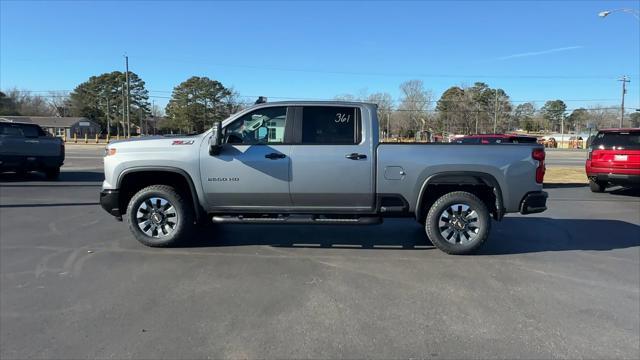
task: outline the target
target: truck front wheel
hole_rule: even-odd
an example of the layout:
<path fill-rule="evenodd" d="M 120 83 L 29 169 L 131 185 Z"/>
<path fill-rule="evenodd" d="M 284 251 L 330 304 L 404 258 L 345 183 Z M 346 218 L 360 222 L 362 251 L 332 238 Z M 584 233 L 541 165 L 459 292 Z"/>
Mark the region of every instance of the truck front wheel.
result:
<path fill-rule="evenodd" d="M 181 241 L 188 238 L 194 227 L 194 211 L 184 197 L 171 186 L 163 185 L 153 185 L 142 189 L 131 198 L 127 210 L 127 216 L 129 228 L 138 241 L 147 246 L 158 247 L 174 246 Z"/>
<path fill-rule="evenodd" d="M 445 194 L 432 205 L 427 215 L 425 223 L 426 233 L 434 246 L 449 254 L 459 255 L 472 253 L 485 241 L 489 234 L 491 223 L 490 213 L 487 207 L 477 196 L 468 192 L 459 191 Z"/>

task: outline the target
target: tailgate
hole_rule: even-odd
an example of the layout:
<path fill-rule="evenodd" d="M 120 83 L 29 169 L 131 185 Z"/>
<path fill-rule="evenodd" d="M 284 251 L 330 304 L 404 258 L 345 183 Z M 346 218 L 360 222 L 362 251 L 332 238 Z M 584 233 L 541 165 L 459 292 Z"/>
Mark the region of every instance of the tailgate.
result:
<path fill-rule="evenodd" d="M 60 156 L 61 149 L 60 140 L 55 138 L 43 137 L 38 138 L 25 138 L 25 145 L 26 151 L 28 156 L 47 157 Z"/>
<path fill-rule="evenodd" d="M 633 169 L 640 169 L 640 150 L 594 150 L 592 153 L 592 158 L 591 162 L 593 167 L 606 168 Z"/>

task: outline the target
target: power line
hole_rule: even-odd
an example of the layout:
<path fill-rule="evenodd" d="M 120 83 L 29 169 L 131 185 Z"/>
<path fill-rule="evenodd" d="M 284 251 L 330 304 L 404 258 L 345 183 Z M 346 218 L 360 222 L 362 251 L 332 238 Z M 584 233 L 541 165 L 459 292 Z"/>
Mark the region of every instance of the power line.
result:
<path fill-rule="evenodd" d="M 290 96 L 271 96 L 267 95 L 268 99 L 295 100 L 324 101 L 341 101 L 334 98 L 314 98 Z M 585 102 L 608 101 L 618 101 L 618 98 L 595 98 L 593 99 L 560 99 L 565 102 L 576 102 L 581 101 Z M 11 90 L 13 91 L 23 93 L 36 93 L 59 92 L 71 92 L 74 90 Z M 514 103 L 541 102 L 549 101 L 551 99 L 539 99 L 519 100 L 509 99 L 509 102 Z M 238 97 L 252 99 L 265 95 L 238 95 Z M 148 95 L 149 98 L 156 98 L 171 99 L 171 96 L 153 95 Z M 53 95 L 46 95 L 43 97 L 68 97 L 68 95 L 51 94 Z M 462 102 L 463 103 L 468 100 L 442 100 L 448 103 Z M 173 91 L 163 90 L 148 90 L 148 92 L 159 92 L 170 93 Z M 366 99 L 353 99 L 357 102 L 362 101 L 366 102 L 370 100 Z M 421 101 L 404 101 L 410 103 L 418 103 Z M 439 100 L 433 100 L 429 103 L 435 103 Z"/>
<path fill-rule="evenodd" d="M 396 77 L 423 78 L 453 78 L 498 79 L 548 79 L 552 80 L 559 79 L 616 79 L 619 75 L 545 75 L 537 74 L 515 75 L 489 75 L 467 74 L 440 74 L 418 73 L 399 73 L 369 72 L 337 71 L 333 70 L 303 69 L 268 67 L 247 65 L 229 64 L 213 63 L 205 61 L 186 61 L 183 59 L 169 59 L 165 58 L 165 60 L 169 60 L 173 63 L 182 63 L 199 64 L 219 67 L 242 68 L 258 70 L 311 73 L 344 75 L 367 76 Z M 634 78 L 640 74 L 633 74 Z M 155 62 L 159 58 L 154 58 Z"/>

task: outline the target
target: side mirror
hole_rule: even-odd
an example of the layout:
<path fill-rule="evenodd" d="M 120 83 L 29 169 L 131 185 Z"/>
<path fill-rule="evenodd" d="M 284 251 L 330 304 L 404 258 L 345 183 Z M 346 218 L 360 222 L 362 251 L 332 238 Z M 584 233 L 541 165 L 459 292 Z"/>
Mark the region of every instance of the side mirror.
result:
<path fill-rule="evenodd" d="M 210 139 L 210 146 L 209 153 L 211 156 L 215 156 L 219 155 L 222 149 L 222 130 L 221 121 L 217 121 L 214 126 L 212 135 Z"/>
<path fill-rule="evenodd" d="M 266 139 L 268 134 L 268 129 L 265 127 L 261 127 L 257 129 L 258 133 L 258 139 L 263 140 L 261 139 Z"/>

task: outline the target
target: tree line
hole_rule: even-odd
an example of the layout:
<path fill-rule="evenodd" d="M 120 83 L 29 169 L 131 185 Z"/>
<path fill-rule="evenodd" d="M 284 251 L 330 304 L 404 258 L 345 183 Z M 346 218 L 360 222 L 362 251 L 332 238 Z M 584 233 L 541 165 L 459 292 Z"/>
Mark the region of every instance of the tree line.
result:
<path fill-rule="evenodd" d="M 400 96 L 397 101 L 387 92 L 344 94 L 336 96 L 337 100 L 374 102 L 378 105 L 378 115 L 384 135 L 395 137 L 413 137 L 425 131 L 435 134 L 503 133 L 519 129 L 529 132 L 549 131 L 556 132 L 584 131 L 589 123 L 597 128 L 617 126 L 620 114 L 619 108 L 596 105 L 589 108 L 568 109 L 564 101 L 560 99 L 548 100 L 539 109 L 533 101 L 515 105 L 504 89 L 494 88 L 483 82 L 477 82 L 472 85 L 451 86 L 436 101 L 431 90 L 426 89 L 422 80 L 409 80 L 399 84 Z M 240 96 L 233 88 L 224 86 L 221 82 L 207 77 L 194 76 L 175 86 L 164 111 L 149 102 L 149 92 L 144 81 L 134 72 L 129 72 L 129 113 L 131 124 L 140 126 L 142 133 L 150 133 L 148 118 L 157 119 L 164 113 L 162 123 L 154 122 L 153 131 L 187 133 L 200 132 L 248 105 L 242 102 Z M 115 71 L 94 76 L 80 84 L 70 93 L 50 92 L 46 95 L 40 95 L 27 91 L 12 89 L 0 93 L 0 115 L 57 116 L 79 116 L 91 119 L 113 134 L 124 129 L 126 117 L 126 78 L 124 72 Z M 626 125 L 640 127 L 640 115 L 636 112 L 627 117 Z"/>
<path fill-rule="evenodd" d="M 173 132 L 186 133 L 201 132 L 210 127 L 215 121 L 219 121 L 238 111 L 245 105 L 239 99 L 239 95 L 234 89 L 226 87 L 220 82 L 204 77 L 193 76 L 174 88 L 170 100 L 163 111 L 151 105 L 145 83 L 135 72 L 129 72 L 129 120 L 133 126 L 138 126 L 143 133 L 151 133 L 149 126 L 158 126 L 160 132 Z M 0 115 L 51 116 L 69 116 L 86 117 L 100 124 L 105 131 L 108 127 L 110 133 L 125 133 L 127 117 L 127 86 L 125 72 L 114 71 L 91 77 L 77 86 L 74 90 L 67 94 L 63 92 L 51 92 L 47 95 L 39 95 L 29 91 L 11 89 L 0 93 Z M 154 120 L 161 117 L 163 121 L 158 125 Z M 149 124 L 150 117 L 155 124 Z"/>
<path fill-rule="evenodd" d="M 378 104 L 378 115 L 384 135 L 394 137 L 414 137 L 419 132 L 425 130 L 438 135 L 454 134 L 503 133 L 518 130 L 529 132 L 583 132 L 590 123 L 594 128 L 617 127 L 620 119 L 620 107 L 597 105 L 586 108 L 569 109 L 564 101 L 560 99 L 547 100 L 540 108 L 533 102 L 526 102 L 515 105 L 504 89 L 494 88 L 483 82 L 477 82 L 470 86 L 453 86 L 444 91 L 438 100 L 434 100 L 432 91 L 425 88 L 422 80 L 410 80 L 399 84 L 400 96 L 396 103 L 390 93 L 380 92 L 369 94 L 364 90 L 357 94 L 341 94 L 334 98 L 339 100 L 372 102 Z M 640 127 L 640 113 L 634 112 L 625 116 L 625 126 Z"/>

